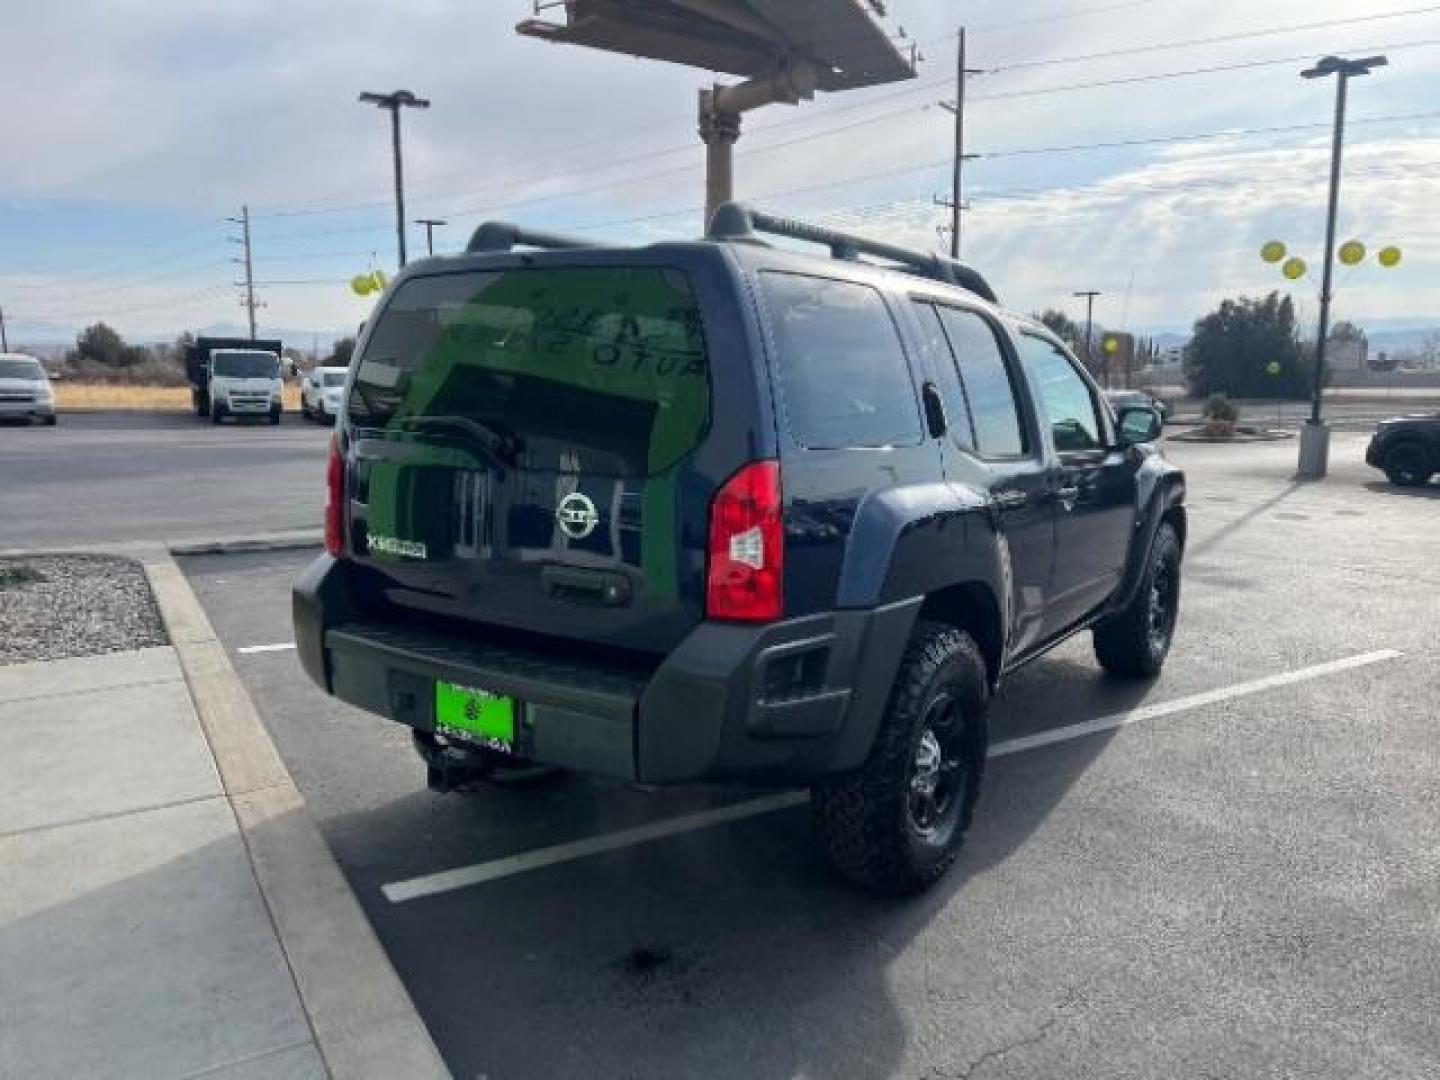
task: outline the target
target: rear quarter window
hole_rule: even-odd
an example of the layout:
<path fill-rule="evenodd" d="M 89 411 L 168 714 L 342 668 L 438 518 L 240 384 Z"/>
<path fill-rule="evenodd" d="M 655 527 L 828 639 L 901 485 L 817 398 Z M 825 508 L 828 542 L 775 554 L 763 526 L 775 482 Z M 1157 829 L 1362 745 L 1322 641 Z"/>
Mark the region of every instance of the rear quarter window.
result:
<path fill-rule="evenodd" d="M 789 432 L 798 444 L 809 449 L 855 448 L 918 444 L 923 438 L 916 392 L 896 325 L 880 293 L 869 285 L 781 272 L 764 272 L 761 276 L 762 295 L 776 345 L 782 410 Z"/>

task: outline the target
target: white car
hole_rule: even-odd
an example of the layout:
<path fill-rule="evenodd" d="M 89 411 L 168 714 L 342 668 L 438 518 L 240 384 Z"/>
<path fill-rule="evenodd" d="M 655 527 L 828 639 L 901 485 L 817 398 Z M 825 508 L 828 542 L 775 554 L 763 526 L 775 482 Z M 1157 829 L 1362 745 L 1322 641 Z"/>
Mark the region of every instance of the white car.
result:
<path fill-rule="evenodd" d="M 42 364 L 35 358 L 24 354 L 0 353 L 0 419 L 23 418 L 28 422 L 37 419 L 48 426 L 54 426 L 57 421 L 53 388 Z"/>
<path fill-rule="evenodd" d="M 341 408 L 345 381 L 348 371 L 347 367 L 317 367 L 306 374 L 301 385 L 301 410 L 303 418 L 333 423 Z"/>

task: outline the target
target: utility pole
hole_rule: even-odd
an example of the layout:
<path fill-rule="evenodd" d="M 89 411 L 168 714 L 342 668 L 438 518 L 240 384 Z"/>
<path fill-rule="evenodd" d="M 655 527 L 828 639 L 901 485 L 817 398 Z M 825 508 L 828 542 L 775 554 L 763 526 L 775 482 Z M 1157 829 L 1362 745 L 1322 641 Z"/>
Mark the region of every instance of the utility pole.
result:
<path fill-rule="evenodd" d="M 245 290 L 245 295 L 241 302 L 241 306 L 246 308 L 248 316 L 249 336 L 252 341 L 257 338 L 256 311 L 260 305 L 255 299 L 251 243 L 250 217 L 247 205 L 242 207 L 242 215 L 238 218 L 227 218 L 229 222 L 242 226 L 242 238 L 231 237 L 231 242 L 242 244 L 243 258 L 231 260 L 244 266 L 245 282 L 236 284 Z"/>
<path fill-rule="evenodd" d="M 1337 87 L 1322 288 L 1320 300 L 1319 332 L 1316 346 L 1311 415 L 1302 432 L 1298 473 L 1301 478 L 1318 479 L 1325 477 L 1328 469 L 1329 431 L 1322 419 L 1323 384 L 1333 285 L 1334 256 L 1341 177 L 1348 85 L 1349 78 L 1368 75 L 1375 68 L 1389 65 L 1386 56 L 1375 56 L 1358 60 L 1348 60 L 1328 55 L 1314 67 L 1301 72 L 1302 77 L 1311 80 L 1337 75 Z"/>
<path fill-rule="evenodd" d="M 409 107 L 428 109 L 431 102 L 427 99 L 419 98 L 407 89 L 387 94 L 365 92 L 360 94 L 358 101 L 373 104 L 390 112 L 394 169 L 398 254 L 399 267 L 403 268 L 407 261 L 406 248 L 400 113 L 402 108 Z"/>
<path fill-rule="evenodd" d="M 425 226 L 426 231 L 427 247 L 427 251 L 430 256 L 434 256 L 433 235 L 434 228 L 446 225 L 447 221 L 440 219 L 423 218 L 416 220 L 416 224 Z"/>
<path fill-rule="evenodd" d="M 1094 361 L 1092 337 L 1093 337 L 1093 309 L 1095 299 L 1104 293 L 1094 290 L 1086 290 L 1073 293 L 1075 298 L 1086 298 L 1087 304 L 1085 350 L 1085 363 L 1088 368 L 1093 369 Z M 1106 385 L 1108 386 L 1108 364 L 1105 374 Z"/>
<path fill-rule="evenodd" d="M 8 339 L 5 324 L 5 320 L 3 308 L 0 308 L 0 352 L 8 352 Z"/>
<path fill-rule="evenodd" d="M 958 32 L 957 93 L 955 102 L 942 102 L 940 106 L 954 115 L 954 143 L 951 194 L 949 200 L 937 200 L 938 204 L 951 209 L 950 242 L 951 257 L 958 260 L 961 254 L 962 212 L 969 208 L 963 197 L 963 164 L 980 156 L 965 153 L 965 112 L 966 84 L 970 75 L 983 74 L 983 69 L 967 67 L 967 30 L 962 26 Z"/>

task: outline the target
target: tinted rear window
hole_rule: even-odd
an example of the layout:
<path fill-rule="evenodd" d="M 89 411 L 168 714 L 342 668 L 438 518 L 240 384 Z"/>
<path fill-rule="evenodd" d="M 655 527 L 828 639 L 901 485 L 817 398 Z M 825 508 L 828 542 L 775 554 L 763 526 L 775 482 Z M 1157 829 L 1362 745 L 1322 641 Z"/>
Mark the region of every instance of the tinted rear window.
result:
<path fill-rule="evenodd" d="M 763 289 L 778 351 L 784 413 L 792 437 L 806 448 L 876 447 L 917 444 L 922 440 L 919 409 L 899 333 L 880 294 L 874 288 L 850 282 L 768 271 L 762 275 Z"/>
<path fill-rule="evenodd" d="M 494 440 L 521 467 L 645 477 L 671 468 L 699 444 L 708 427 L 710 408 L 708 362 L 699 307 L 685 274 L 660 268 L 567 268 L 533 268 L 422 277 L 409 280 L 394 294 L 370 333 L 348 405 L 354 426 L 398 432 L 432 432 Z"/>

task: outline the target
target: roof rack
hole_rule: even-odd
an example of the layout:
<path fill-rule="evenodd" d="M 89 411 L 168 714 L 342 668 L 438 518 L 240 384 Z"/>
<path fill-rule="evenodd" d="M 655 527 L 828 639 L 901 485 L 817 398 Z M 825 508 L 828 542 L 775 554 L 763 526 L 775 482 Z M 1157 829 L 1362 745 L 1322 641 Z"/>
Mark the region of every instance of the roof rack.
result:
<path fill-rule="evenodd" d="M 938 254 L 899 247 L 754 209 L 738 202 L 722 204 L 711 221 L 708 236 L 711 240 L 761 243 L 756 233 L 778 235 L 829 247 L 834 258 L 857 262 L 859 254 L 867 254 L 896 262 L 906 272 L 963 288 L 992 303 L 998 303 L 997 295 L 982 275 L 965 264 Z"/>
<path fill-rule="evenodd" d="M 509 252 L 518 246 L 555 250 L 566 250 L 592 248 L 598 245 L 586 239 L 529 229 L 505 222 L 486 222 L 479 226 L 471 237 L 466 249 L 467 253 L 502 253 Z"/>

